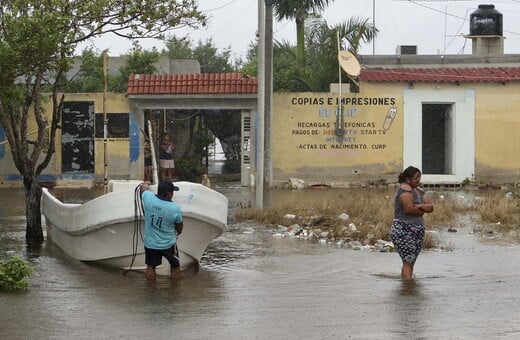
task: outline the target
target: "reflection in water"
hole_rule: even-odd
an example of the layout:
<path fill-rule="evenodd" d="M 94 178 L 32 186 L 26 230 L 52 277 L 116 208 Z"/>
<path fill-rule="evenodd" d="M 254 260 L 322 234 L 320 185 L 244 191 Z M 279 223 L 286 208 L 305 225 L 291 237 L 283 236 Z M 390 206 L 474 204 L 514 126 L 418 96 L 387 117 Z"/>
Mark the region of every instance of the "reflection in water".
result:
<path fill-rule="evenodd" d="M 160 277 L 154 286 L 147 283 L 144 273 L 130 272 L 125 275 L 119 270 L 82 263 L 69 258 L 49 241 L 40 248 L 29 250 L 25 247 L 24 191 L 0 191 L 0 258 L 17 254 L 30 261 L 36 268 L 27 294 L 0 294 L 0 325 L 3 339 L 114 339 L 118 338 L 189 339 L 471 339 L 499 337 L 503 339 L 516 339 L 520 337 L 520 317 L 517 312 L 518 308 L 520 279 L 520 246 L 500 247 L 480 244 L 474 236 L 464 232 L 443 234 L 442 238 L 454 246 L 451 252 L 424 251 L 414 271 L 416 279 L 405 283 L 400 278 L 401 262 L 397 254 L 353 250 L 291 238 L 276 238 L 274 227 L 235 223 L 232 212 L 239 206 L 250 204 L 255 192 L 235 184 L 215 187 L 230 199 L 230 222 L 227 232 L 212 242 L 203 256 L 199 270 L 184 272 L 181 281 L 172 284 L 168 277 Z M 306 195 L 328 199 L 331 194 L 340 199 L 347 191 L 325 190 L 309 191 L 289 190 L 272 194 L 284 200 L 307 199 Z M 63 193 L 67 200 L 79 199 L 69 192 Z"/>
<path fill-rule="evenodd" d="M 419 286 L 418 282 L 414 279 L 410 279 L 412 280 L 402 280 L 401 283 L 401 289 L 400 294 L 404 296 L 414 296 L 418 294 L 419 290 Z"/>
<path fill-rule="evenodd" d="M 429 301 L 425 294 L 423 294 L 421 285 L 417 279 L 405 280 L 400 279 L 394 294 L 394 299 L 395 309 L 393 313 L 396 327 L 395 332 L 404 336 L 412 334 L 414 339 L 427 339 L 428 337 L 425 332 L 428 322 L 432 320 L 429 314 Z"/>
<path fill-rule="evenodd" d="M 0 259 L 4 257 L 3 254 L 19 254 L 23 251 L 25 244 L 25 227 L 26 221 L 25 217 L 24 194 L 23 189 L 0 189 Z"/>

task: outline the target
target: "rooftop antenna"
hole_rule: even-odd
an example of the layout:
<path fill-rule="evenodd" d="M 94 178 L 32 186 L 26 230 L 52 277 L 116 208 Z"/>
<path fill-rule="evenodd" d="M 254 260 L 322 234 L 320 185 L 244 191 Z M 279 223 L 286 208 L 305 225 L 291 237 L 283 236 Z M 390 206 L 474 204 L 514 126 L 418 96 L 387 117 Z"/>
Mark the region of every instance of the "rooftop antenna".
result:
<path fill-rule="evenodd" d="M 357 77 L 360 73 L 361 67 L 356 57 L 350 52 L 345 50 L 341 50 L 341 45 L 339 37 L 339 32 L 337 32 L 338 48 L 338 59 L 339 63 L 338 67 L 339 79 L 339 90 L 338 103 L 335 134 L 339 137 L 341 137 L 345 134 L 344 127 L 344 117 L 343 113 L 342 92 L 342 70 L 346 72 L 350 79 L 355 82 L 353 78 Z"/>
<path fill-rule="evenodd" d="M 373 26 L 375 29 L 376 25 L 376 4 L 375 0 L 373 0 L 372 7 L 373 15 L 372 20 Z M 374 56 L 375 54 L 375 38 L 374 36 L 373 41 L 372 47 L 373 53 Z"/>

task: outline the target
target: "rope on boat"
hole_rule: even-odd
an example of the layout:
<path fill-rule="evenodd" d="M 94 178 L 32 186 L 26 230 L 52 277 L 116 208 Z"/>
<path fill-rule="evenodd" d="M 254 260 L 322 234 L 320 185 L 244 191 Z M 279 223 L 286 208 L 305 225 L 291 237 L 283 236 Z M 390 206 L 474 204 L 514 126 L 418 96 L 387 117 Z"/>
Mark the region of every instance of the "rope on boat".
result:
<path fill-rule="evenodd" d="M 131 271 L 137 254 L 139 239 L 143 240 L 142 228 L 142 224 L 144 213 L 144 208 L 141 195 L 141 188 L 143 184 L 141 182 L 134 190 L 134 227 L 132 241 L 132 259 L 129 268 L 122 274 L 125 275 L 130 271 Z"/>

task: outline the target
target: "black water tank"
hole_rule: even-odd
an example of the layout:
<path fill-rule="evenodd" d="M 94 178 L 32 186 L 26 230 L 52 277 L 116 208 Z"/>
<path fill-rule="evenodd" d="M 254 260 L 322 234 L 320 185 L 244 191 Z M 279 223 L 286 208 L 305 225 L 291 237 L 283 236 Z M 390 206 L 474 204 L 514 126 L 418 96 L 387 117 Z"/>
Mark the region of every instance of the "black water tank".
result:
<path fill-rule="evenodd" d="M 503 30 L 502 14 L 496 10 L 494 5 L 488 4 L 490 5 L 479 5 L 477 10 L 470 14 L 470 35 L 495 35 L 502 36 Z"/>

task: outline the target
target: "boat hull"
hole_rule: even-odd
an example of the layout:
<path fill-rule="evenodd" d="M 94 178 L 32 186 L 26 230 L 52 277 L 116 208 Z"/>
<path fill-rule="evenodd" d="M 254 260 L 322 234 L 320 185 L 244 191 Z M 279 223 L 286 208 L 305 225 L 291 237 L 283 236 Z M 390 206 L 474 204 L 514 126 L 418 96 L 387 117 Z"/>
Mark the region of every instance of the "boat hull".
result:
<path fill-rule="evenodd" d="M 43 188 L 42 201 L 42 212 L 45 217 L 48 238 L 71 257 L 81 261 L 94 262 L 123 269 L 145 270 L 143 241 L 144 229 L 144 218 L 138 214 L 139 205 L 135 206 L 136 186 L 141 182 L 131 181 L 113 181 L 109 186 L 111 191 L 90 201 L 80 204 L 63 203 L 50 193 L 48 189 Z M 198 264 L 209 243 L 224 232 L 226 227 L 228 206 L 227 198 L 219 193 L 196 183 L 186 182 L 175 182 L 181 190 L 175 192 L 173 201 L 179 205 L 183 214 L 184 229 L 177 242 L 182 270 Z M 163 264 L 156 269 L 159 275 L 170 275 L 169 263 L 163 258 Z M 152 190 L 156 190 L 156 186 L 152 186 Z"/>

